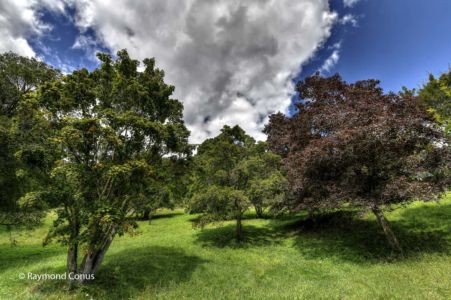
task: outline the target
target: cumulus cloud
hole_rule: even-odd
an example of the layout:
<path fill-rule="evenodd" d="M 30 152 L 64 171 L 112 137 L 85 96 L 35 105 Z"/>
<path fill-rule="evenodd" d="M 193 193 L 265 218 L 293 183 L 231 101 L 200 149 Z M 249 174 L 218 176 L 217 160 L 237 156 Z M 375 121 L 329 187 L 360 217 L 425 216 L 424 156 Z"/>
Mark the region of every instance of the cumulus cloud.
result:
<path fill-rule="evenodd" d="M 25 56 L 32 57 L 37 55 L 29 43 L 29 38 L 37 38 L 36 43 L 42 48 L 43 52 L 48 51 L 45 45 L 39 45 L 39 37 L 48 32 L 52 29 L 52 25 L 44 23 L 41 19 L 41 13 L 44 9 L 55 12 L 63 13 L 67 2 L 59 0 L 2 0 L 0 3 L 0 53 L 8 51 L 12 51 Z"/>
<path fill-rule="evenodd" d="M 257 139 L 265 138 L 261 132 L 269 114 L 278 111 L 285 112 L 290 103 L 290 99 L 294 90 L 292 80 L 300 70 L 300 66 L 309 60 L 330 35 L 332 26 L 339 21 L 336 13 L 331 11 L 327 0 L 183 0 L 136 0 L 132 1 L 120 0 L 111 1 L 99 0 L 6 0 L 0 2 L 0 50 L 12 50 L 25 55 L 36 55 L 26 40 L 33 36 L 38 36 L 49 30 L 49 25 L 42 23 L 39 18 L 39 12 L 42 8 L 66 14 L 80 30 L 80 34 L 74 42 L 73 48 L 81 49 L 92 55 L 96 49 L 107 48 L 113 52 L 126 47 L 132 56 L 142 59 L 146 57 L 156 57 L 158 66 L 165 70 L 167 81 L 176 87 L 175 96 L 183 102 L 185 107 L 184 113 L 186 122 L 192 133 L 192 142 L 199 142 L 208 137 L 216 135 L 224 124 L 238 124 Z M 75 15 L 68 15 L 68 5 L 75 9 Z"/>
<path fill-rule="evenodd" d="M 27 40 L 27 37 L 40 34 L 49 27 L 41 22 L 34 7 L 37 4 L 33 1 L 25 1 L 5 0 L 0 2 L 0 52 L 13 51 L 25 56 L 35 56 L 35 52 L 29 44 Z"/>
<path fill-rule="evenodd" d="M 176 97 L 183 102 L 185 119 L 192 132 L 192 142 L 199 142 L 206 138 L 217 134 L 224 124 L 238 124 L 256 138 L 264 138 L 261 132 L 268 115 L 276 111 L 286 111 L 294 88 L 291 80 L 299 71 L 300 65 L 311 57 L 319 46 L 329 37 L 332 25 L 337 21 L 337 14 L 329 10 L 328 0 L 243 0 L 223 1 L 217 0 L 205 1 L 199 0 L 133 1 L 117 0 L 113 2 L 97 0 L 74 2 L 77 13 L 74 19 L 81 31 L 91 28 L 96 33 L 97 43 L 114 51 L 126 47 L 133 57 L 156 57 L 158 66 L 165 70 L 167 81 L 176 87 Z M 75 46 L 80 47 L 84 44 L 80 39 Z M 90 40 L 86 47 L 94 47 Z"/>
<path fill-rule="evenodd" d="M 347 7 L 351 7 L 355 5 L 356 3 L 360 1 L 361 0 L 343 0 L 344 6 Z"/>

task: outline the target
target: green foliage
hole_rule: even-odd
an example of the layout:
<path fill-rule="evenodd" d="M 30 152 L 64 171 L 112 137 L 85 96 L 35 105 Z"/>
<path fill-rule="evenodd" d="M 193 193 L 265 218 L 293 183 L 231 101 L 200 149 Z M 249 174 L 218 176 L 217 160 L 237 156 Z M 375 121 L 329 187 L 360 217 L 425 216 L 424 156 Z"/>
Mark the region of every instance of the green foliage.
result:
<path fill-rule="evenodd" d="M 265 209 L 270 209 L 273 214 L 279 213 L 287 191 L 288 183 L 283 173 L 283 165 L 281 157 L 267 150 L 266 143 L 259 142 L 252 150 L 248 157 L 242 160 L 236 168 L 234 174 L 240 182 L 245 193 L 254 207 L 258 218 L 263 216 Z"/>
<path fill-rule="evenodd" d="M 185 205 L 186 195 L 189 189 L 189 177 L 191 165 L 190 159 L 181 159 L 164 157 L 159 162 L 154 164 L 155 171 L 149 181 L 146 191 L 147 197 L 153 201 L 144 200 L 143 203 L 137 207 L 137 214 L 144 220 L 150 220 L 154 212 L 159 208 L 164 208 L 173 209 L 177 207 L 181 207 Z"/>
<path fill-rule="evenodd" d="M 224 187 L 212 185 L 206 189 L 203 193 L 196 194 L 192 197 L 191 208 L 192 211 L 204 212 L 208 212 L 200 217 L 197 223 L 197 225 L 202 227 L 209 223 L 214 222 L 241 218 L 242 214 L 246 211 L 250 204 L 249 200 L 243 191 L 229 187 Z"/>
<path fill-rule="evenodd" d="M 7 225 L 32 225 L 38 223 L 43 213 L 42 209 L 48 196 L 47 190 L 49 183 L 49 170 L 58 155 L 55 151 L 55 145 L 46 139 L 52 130 L 44 112 L 40 110 L 35 93 L 36 89 L 42 84 L 53 81 L 59 77 L 60 73 L 44 63 L 9 52 L 0 55 L 0 224 Z M 33 205 L 28 205 L 33 198 Z"/>
<path fill-rule="evenodd" d="M 5 115 L 10 116 L 14 115 L 23 96 L 28 93 L 34 91 L 37 87 L 46 82 L 52 81 L 60 75 L 59 72 L 43 62 L 39 61 L 34 58 L 29 58 L 21 56 L 12 52 L 9 52 L 0 54 L 0 115 Z"/>
<path fill-rule="evenodd" d="M 155 68 L 153 59 L 144 61 L 145 69 L 141 73 L 137 69 L 139 62 L 130 58 L 124 49 L 117 53 L 118 59 L 114 62 L 109 55 L 101 54 L 97 55 L 102 62 L 100 67 L 91 72 L 84 68 L 64 76 L 60 80 L 43 85 L 39 90 L 38 97 L 41 104 L 50 115 L 52 127 L 57 129 L 52 137 L 53 141 L 58 144 L 62 156 L 53 169 L 54 197 L 61 207 L 58 211 L 58 218 L 47 238 L 46 243 L 55 238 L 69 246 L 68 271 L 77 271 L 81 273 L 95 273 L 100 265 L 104 255 L 115 236 L 130 232 L 136 227 L 135 216 L 147 207 L 155 208 L 161 206 L 161 196 L 155 193 L 157 182 L 163 182 L 157 173 L 162 168 L 164 157 L 176 161 L 189 157 L 191 149 L 187 142 L 189 133 L 182 120 L 182 104 L 171 97 L 174 88 L 164 83 L 163 71 Z M 79 246 L 86 253 L 83 263 L 77 268 L 77 257 Z"/>
<path fill-rule="evenodd" d="M 192 196 L 190 204 L 190 212 L 202 212 L 203 214 L 198 220 L 197 225 L 202 226 L 212 222 L 234 219 L 237 223 L 237 238 L 242 240 L 241 220 L 243 214 L 252 204 L 261 218 L 264 209 L 274 206 L 283 199 L 285 190 L 285 180 L 281 172 L 282 163 L 279 156 L 268 152 L 264 143 L 257 143 L 238 126 L 233 127 L 225 126 L 218 136 L 207 140 L 199 146 L 197 154 L 194 158 L 194 168 L 193 181 L 191 189 Z"/>
<path fill-rule="evenodd" d="M 451 70 L 446 73 L 441 74 L 439 78 L 435 78 L 432 74 L 429 77 L 429 81 L 418 91 L 418 95 L 434 114 L 438 122 L 445 128 L 445 131 L 449 137 L 451 133 Z"/>

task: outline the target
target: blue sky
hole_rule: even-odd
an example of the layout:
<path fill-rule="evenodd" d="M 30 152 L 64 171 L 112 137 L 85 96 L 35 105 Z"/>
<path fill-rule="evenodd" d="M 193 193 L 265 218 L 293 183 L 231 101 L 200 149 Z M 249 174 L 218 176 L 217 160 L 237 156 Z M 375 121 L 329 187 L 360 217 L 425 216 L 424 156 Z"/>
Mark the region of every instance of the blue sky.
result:
<path fill-rule="evenodd" d="M 427 78 L 429 73 L 437 74 L 446 71 L 451 63 L 451 0 L 267 0 L 206 1 L 202 0 L 110 0 L 70 0 L 2 0 L 0 4 L 0 52 L 11 50 L 27 56 L 36 56 L 65 72 L 84 67 L 92 69 L 97 66 L 95 51 L 114 53 L 125 47 L 134 58 L 156 57 L 158 67 L 165 69 L 167 81 L 176 87 L 174 96 L 183 102 L 185 120 L 192 133 L 192 142 L 199 142 L 218 133 L 224 124 L 238 124 L 257 139 L 265 139 L 261 132 L 270 114 L 279 111 L 291 114 L 295 97 L 294 86 L 297 81 L 318 71 L 327 76 L 338 73 L 349 82 L 365 79 L 379 79 L 384 90 L 397 92 L 404 86 L 417 89 Z"/>
<path fill-rule="evenodd" d="M 437 74 L 446 71 L 451 64 L 451 1 L 447 0 L 362 0 L 350 8 L 345 8 L 341 1 L 331 1 L 331 7 L 342 14 L 351 13 L 358 19 L 357 27 L 347 26 L 336 27 L 332 36 L 311 62 L 305 65 L 301 77 L 307 76 L 318 69 L 331 52 L 330 47 L 341 40 L 340 58 L 334 67 L 325 74 L 339 73 L 348 81 L 352 82 L 357 80 L 371 78 L 379 79 L 383 88 L 388 91 L 399 91 L 403 85 L 412 88 L 418 88 L 427 78 L 429 73 Z"/>
<path fill-rule="evenodd" d="M 91 59 L 92 53 L 88 53 L 91 49 L 76 48 L 76 41 L 81 32 L 74 22 L 74 18 L 76 13 L 73 8 L 67 6 L 65 15 L 58 11 L 54 11 L 47 9 L 40 10 L 40 18 L 44 23 L 52 25 L 52 30 L 48 31 L 45 35 L 32 37 L 29 41 L 33 49 L 37 55 L 43 57 L 46 62 L 66 72 L 70 71 L 74 69 L 87 68 L 91 70 L 97 66 L 97 61 Z M 88 28 L 83 32 L 84 36 L 94 37 L 95 35 L 92 29 Z M 108 49 L 99 44 L 97 49 L 105 52 L 110 52 Z"/>

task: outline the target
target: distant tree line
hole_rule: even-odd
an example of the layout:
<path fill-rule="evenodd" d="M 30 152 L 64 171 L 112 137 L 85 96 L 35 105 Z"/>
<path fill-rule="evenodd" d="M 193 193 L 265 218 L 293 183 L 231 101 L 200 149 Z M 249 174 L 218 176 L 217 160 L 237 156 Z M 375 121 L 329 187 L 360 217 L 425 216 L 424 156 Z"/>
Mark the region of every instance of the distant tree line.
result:
<path fill-rule="evenodd" d="M 189 132 L 183 121 L 183 104 L 172 97 L 174 87 L 164 83 L 164 71 L 155 67 L 155 59 L 144 59 L 142 72 L 138 70 L 139 61 L 132 59 L 124 49 L 115 56 L 99 53 L 100 64 L 95 70 L 80 69 L 66 75 L 40 61 L 8 53 L 0 54 L 0 224 L 8 227 L 38 224 L 50 208 L 58 214 L 44 242 L 57 241 L 67 246 L 67 271 L 78 275 L 71 285 L 83 284 L 97 272 L 115 236 L 133 232 L 140 219 L 150 219 L 158 208 L 185 207 L 189 212 L 198 214 L 194 225 L 202 227 L 210 223 L 235 220 L 237 241 L 245 240 L 244 214 L 252 209 L 258 217 L 306 211 L 311 219 L 329 210 L 350 207 L 373 212 L 391 246 L 401 252 L 401 245 L 383 212 L 395 205 L 408 203 L 414 200 L 436 200 L 449 188 L 451 155 L 449 138 L 451 91 L 451 72 L 430 79 L 419 91 L 405 89 L 399 93 L 384 93 L 375 79 L 348 84 L 338 75 L 326 78 L 316 74 L 298 82 L 299 101 L 295 115 L 273 114 L 264 130 L 268 137 L 267 142 L 257 142 L 238 126 L 224 126 L 219 135 L 206 140 L 196 147 L 188 143 Z"/>

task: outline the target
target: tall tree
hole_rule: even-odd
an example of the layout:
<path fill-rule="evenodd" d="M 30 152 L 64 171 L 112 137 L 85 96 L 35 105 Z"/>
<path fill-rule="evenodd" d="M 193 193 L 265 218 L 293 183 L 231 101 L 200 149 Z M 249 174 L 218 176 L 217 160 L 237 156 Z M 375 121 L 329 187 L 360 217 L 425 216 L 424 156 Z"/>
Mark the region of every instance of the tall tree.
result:
<path fill-rule="evenodd" d="M 269 125 L 265 128 L 271 149 L 282 156 L 288 171 L 288 178 L 292 195 L 288 204 L 294 210 L 304 209 L 315 210 L 341 207 L 346 204 L 371 210 L 376 216 L 385 233 L 390 244 L 400 250 L 400 246 L 383 213 L 383 208 L 393 204 L 405 203 L 417 199 L 429 200 L 436 199 L 449 183 L 450 153 L 449 146 L 443 138 L 443 133 L 435 124 L 431 115 L 415 96 L 411 95 L 384 94 L 376 80 L 359 81 L 353 84 L 346 83 L 338 75 L 328 78 L 324 78 L 317 74 L 298 83 L 297 87 L 302 99 L 297 106 L 299 110 L 293 117 L 286 117 L 279 113 L 271 116 Z"/>
<path fill-rule="evenodd" d="M 194 175 L 192 187 L 192 196 L 190 204 L 191 212 L 202 212 L 197 224 L 201 227 L 208 223 L 225 220 L 236 220 L 236 240 L 243 240 L 242 219 L 243 213 L 254 204 L 258 215 L 262 214 L 265 207 L 273 204 L 273 201 L 281 199 L 284 192 L 284 178 L 279 169 L 281 164 L 278 156 L 266 151 L 264 144 L 256 144 L 254 139 L 248 135 L 238 126 L 233 127 L 225 126 L 217 137 L 205 140 L 198 148 L 198 152 L 194 158 Z"/>
<path fill-rule="evenodd" d="M 102 63 L 100 67 L 91 72 L 85 69 L 79 70 L 65 76 L 56 82 L 44 85 L 39 92 L 39 98 L 42 104 L 51 114 L 52 125 L 58 130 L 54 138 L 60 145 L 63 157 L 55 166 L 52 173 L 55 184 L 55 193 L 61 204 L 53 230 L 49 233 L 46 243 L 54 237 L 68 245 L 67 272 L 74 274 L 81 284 L 92 278 L 99 268 L 105 255 L 115 236 L 128 232 L 136 226 L 136 213 L 149 202 L 154 201 L 151 185 L 162 157 L 182 158 L 190 155 L 190 148 L 187 142 L 189 132 L 185 127 L 182 117 L 182 104 L 171 97 L 174 87 L 164 83 L 164 72 L 156 67 L 154 59 L 144 59 L 144 71 L 138 71 L 139 62 L 130 58 L 125 49 L 117 52 L 117 60 L 113 61 L 109 54 L 97 54 Z M 77 264 L 79 253 L 83 253 L 82 264 Z"/>

